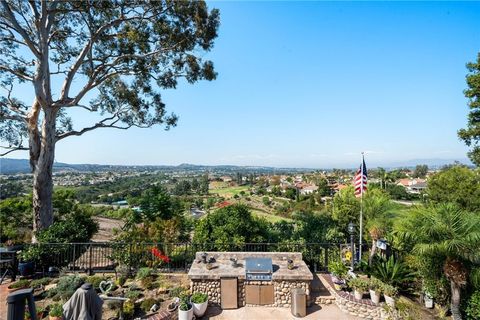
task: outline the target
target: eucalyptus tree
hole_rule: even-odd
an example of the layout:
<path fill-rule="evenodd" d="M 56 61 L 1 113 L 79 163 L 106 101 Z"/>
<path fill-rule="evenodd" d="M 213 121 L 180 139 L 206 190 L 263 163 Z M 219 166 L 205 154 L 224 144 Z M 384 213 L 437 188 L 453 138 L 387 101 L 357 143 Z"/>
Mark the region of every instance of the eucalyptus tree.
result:
<path fill-rule="evenodd" d="M 34 231 L 48 227 L 52 222 L 52 169 L 55 153 L 55 146 L 58 141 L 102 128 L 128 129 L 133 127 L 146 128 L 157 124 L 164 125 L 166 129 L 176 125 L 178 116 L 167 113 L 160 91 L 164 89 L 175 88 L 181 78 L 192 84 L 200 80 L 212 80 L 216 78 L 213 63 L 202 56 L 213 48 L 219 24 L 219 10 L 209 10 L 204 1 L 177 1 L 165 0 L 145 1 L 123 0 L 101 1 L 50 1 L 32 0 L 28 1 L 0 0 L 0 85 L 4 92 L 0 98 L 0 137 L 6 154 L 18 150 L 28 150 L 33 177 L 33 195 Z M 96 114 L 99 120 L 82 128 L 74 128 L 70 110 L 77 109 Z M 31 92 L 32 101 L 22 101 L 25 92 Z"/>

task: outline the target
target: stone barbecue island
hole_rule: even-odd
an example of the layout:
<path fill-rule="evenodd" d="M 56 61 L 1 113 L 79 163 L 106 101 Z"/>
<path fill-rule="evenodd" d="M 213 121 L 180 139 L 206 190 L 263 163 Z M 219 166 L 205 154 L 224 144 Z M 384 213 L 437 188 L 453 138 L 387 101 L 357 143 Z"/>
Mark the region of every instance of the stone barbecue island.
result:
<path fill-rule="evenodd" d="M 310 301 L 310 286 L 313 276 L 302 258 L 302 253 L 280 252 L 197 252 L 188 274 L 190 281 L 190 288 L 192 292 L 200 292 L 208 294 L 210 303 L 221 306 L 223 310 L 247 306 L 262 306 L 291 307 L 291 289 L 301 289 L 305 292 L 307 301 Z M 211 259 L 215 259 L 210 263 L 206 263 Z"/>

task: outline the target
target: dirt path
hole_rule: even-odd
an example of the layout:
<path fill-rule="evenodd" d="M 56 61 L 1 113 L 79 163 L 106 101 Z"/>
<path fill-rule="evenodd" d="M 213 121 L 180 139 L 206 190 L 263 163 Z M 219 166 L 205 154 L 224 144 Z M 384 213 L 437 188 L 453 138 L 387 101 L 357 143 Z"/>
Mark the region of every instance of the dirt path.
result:
<path fill-rule="evenodd" d="M 124 222 L 120 220 L 102 217 L 94 217 L 94 220 L 98 222 L 99 224 L 99 231 L 92 237 L 92 241 L 97 242 L 104 242 L 111 241 L 113 237 L 113 230 L 115 229 L 119 229 L 124 226 Z"/>

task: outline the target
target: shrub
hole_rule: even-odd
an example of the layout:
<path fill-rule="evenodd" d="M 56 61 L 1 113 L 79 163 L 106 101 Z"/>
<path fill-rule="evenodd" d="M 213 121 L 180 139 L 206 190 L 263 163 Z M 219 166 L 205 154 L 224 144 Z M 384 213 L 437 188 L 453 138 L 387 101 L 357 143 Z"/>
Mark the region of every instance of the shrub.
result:
<path fill-rule="evenodd" d="M 348 270 L 347 266 L 342 262 L 339 259 L 338 261 L 334 261 L 330 262 L 328 266 L 328 270 L 334 275 L 342 279 L 346 277 Z"/>
<path fill-rule="evenodd" d="M 395 286 L 400 286 L 405 283 L 412 282 L 414 279 L 414 273 L 409 269 L 407 265 L 398 259 L 396 259 L 392 255 L 388 260 L 384 258 L 377 256 L 374 260 L 372 268 L 372 275 L 386 283 Z"/>
<path fill-rule="evenodd" d="M 61 304 L 56 303 L 52 305 L 51 305 L 50 309 L 49 314 L 51 317 L 62 317 L 63 313 L 63 309 Z"/>
<path fill-rule="evenodd" d="M 124 315 L 127 319 L 131 319 L 133 316 L 135 310 L 135 306 L 133 301 L 129 300 L 124 303 L 123 308 Z"/>
<path fill-rule="evenodd" d="M 103 277 L 97 276 L 93 275 L 95 276 L 89 276 L 85 278 L 85 282 L 88 283 L 92 284 L 92 285 L 97 291 L 99 288 L 99 286 L 102 281 L 107 280 L 107 279 Z"/>
<path fill-rule="evenodd" d="M 146 289 L 151 290 L 155 288 L 157 286 L 152 276 L 144 278 L 141 281 L 142 286 Z"/>
<path fill-rule="evenodd" d="M 369 281 L 368 284 L 369 289 L 373 291 L 380 292 L 380 293 L 384 291 L 383 290 L 384 283 L 378 279 L 372 277 Z"/>
<path fill-rule="evenodd" d="M 150 310 L 153 305 L 157 303 L 157 300 L 156 300 L 152 298 L 147 298 L 141 303 L 140 308 L 146 313 Z"/>
<path fill-rule="evenodd" d="M 364 292 L 368 289 L 369 285 L 368 281 L 364 279 L 360 278 L 353 278 L 348 281 L 348 285 L 355 290 L 362 292 Z"/>
<path fill-rule="evenodd" d="M 467 303 L 467 306 L 465 310 L 466 318 L 468 320 L 475 320 L 480 319 L 480 291 L 475 291 L 470 297 Z"/>
<path fill-rule="evenodd" d="M 204 293 L 197 292 L 193 294 L 192 294 L 191 298 L 191 302 L 199 304 L 206 302 L 208 299 L 208 295 Z"/>
<path fill-rule="evenodd" d="M 73 275 L 71 276 L 67 276 L 60 278 L 57 284 L 56 288 L 49 290 L 49 296 L 57 300 L 62 299 L 67 301 L 84 282 L 84 278 L 77 275 Z"/>
<path fill-rule="evenodd" d="M 118 286 L 123 287 L 123 286 L 126 282 L 127 278 L 126 277 L 121 275 L 121 276 L 118 277 L 117 282 Z"/>
<path fill-rule="evenodd" d="M 136 276 L 137 279 L 141 280 L 148 277 L 151 277 L 153 273 L 153 269 L 146 267 L 142 268 L 140 268 L 137 273 Z"/>
<path fill-rule="evenodd" d="M 13 283 L 8 286 L 9 289 L 15 289 L 26 288 L 30 287 L 31 283 L 31 281 L 26 279 L 22 279 L 18 281 Z"/>
<path fill-rule="evenodd" d="M 173 298 L 174 297 L 180 297 L 185 291 L 186 290 L 182 287 L 174 287 L 176 288 L 172 288 L 169 292 L 169 296 Z"/>
<path fill-rule="evenodd" d="M 398 291 L 394 286 L 387 284 L 384 283 L 383 286 L 383 291 L 384 295 L 391 297 L 393 297 L 397 295 Z"/>
<path fill-rule="evenodd" d="M 31 286 L 33 288 L 40 288 L 40 287 L 48 285 L 52 280 L 51 278 L 45 277 L 44 278 L 33 280 L 32 279 Z"/>
<path fill-rule="evenodd" d="M 142 293 L 141 291 L 137 290 L 130 290 L 126 292 L 125 297 L 126 298 L 127 298 L 134 301 L 138 299 Z"/>

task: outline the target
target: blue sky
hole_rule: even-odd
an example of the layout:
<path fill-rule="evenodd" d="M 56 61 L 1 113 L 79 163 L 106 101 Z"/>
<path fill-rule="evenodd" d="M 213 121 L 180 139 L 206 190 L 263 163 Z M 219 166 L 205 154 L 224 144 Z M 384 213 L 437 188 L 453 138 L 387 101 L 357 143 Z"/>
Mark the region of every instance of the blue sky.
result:
<path fill-rule="evenodd" d="M 166 132 L 160 127 L 122 131 L 110 129 L 98 130 L 80 137 L 67 138 L 57 144 L 56 161 L 74 163 L 148 164 L 178 164 L 183 163 L 257 165 L 316 167 L 358 166 L 361 151 L 367 151 L 367 165 L 384 165 L 410 159 L 435 158 L 464 159 L 467 149 L 457 138 L 456 131 L 465 125 L 468 110 L 463 92 L 465 88 L 466 62 L 474 60 L 480 49 L 480 2 L 453 3 L 445 2 L 285 2 L 209 2 L 210 6 L 221 10 L 221 24 L 214 50 L 205 56 L 214 61 L 218 76 L 216 81 L 190 85 L 183 83 L 175 90 L 164 91 L 163 96 L 169 110 L 180 116 L 178 126 Z M 74 120 L 77 128 L 96 119 L 83 112 L 76 112 Z M 27 154 L 15 153 L 12 157 L 25 158 Z"/>

